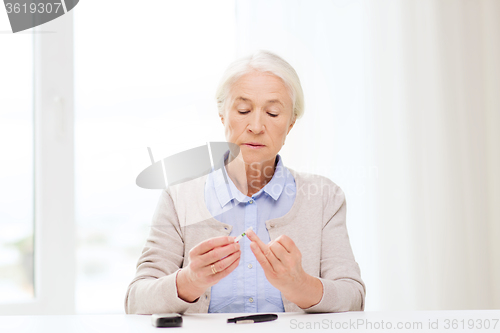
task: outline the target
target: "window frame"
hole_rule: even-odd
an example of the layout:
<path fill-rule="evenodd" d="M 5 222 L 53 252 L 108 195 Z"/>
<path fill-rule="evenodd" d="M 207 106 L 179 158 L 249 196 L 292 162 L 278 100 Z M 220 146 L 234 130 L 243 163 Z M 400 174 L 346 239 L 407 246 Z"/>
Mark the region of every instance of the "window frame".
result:
<path fill-rule="evenodd" d="M 73 14 L 71 10 L 63 16 L 32 29 L 33 39 L 34 78 L 33 83 L 34 102 L 33 106 L 34 120 L 34 240 L 34 300 L 5 303 L 0 304 L 0 314 L 5 315 L 57 315 L 75 314 L 76 254 L 76 232 L 74 207 L 74 86 Z"/>

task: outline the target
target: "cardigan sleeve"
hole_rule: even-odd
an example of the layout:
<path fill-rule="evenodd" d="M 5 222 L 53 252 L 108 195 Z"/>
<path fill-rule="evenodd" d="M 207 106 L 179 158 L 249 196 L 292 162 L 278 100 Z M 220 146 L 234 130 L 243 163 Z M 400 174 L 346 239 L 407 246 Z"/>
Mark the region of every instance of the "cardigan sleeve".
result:
<path fill-rule="evenodd" d="M 306 312 L 329 312 L 360 311 L 364 311 L 365 285 L 361 278 L 359 267 L 355 260 L 350 244 L 346 224 L 346 205 L 345 194 L 337 185 L 330 181 L 332 186 L 324 207 L 324 224 L 321 237 L 321 259 L 320 280 L 323 286 L 323 296 L 319 303 L 311 307 L 303 310 Z"/>
<path fill-rule="evenodd" d="M 130 314 L 179 313 L 185 312 L 191 303 L 184 301 L 178 297 L 176 283 L 176 276 L 182 265 L 184 258 L 184 242 L 175 207 L 170 194 L 167 190 L 162 190 L 153 218 L 150 232 L 136 267 L 136 275 L 128 287 L 125 299 L 125 313 Z"/>

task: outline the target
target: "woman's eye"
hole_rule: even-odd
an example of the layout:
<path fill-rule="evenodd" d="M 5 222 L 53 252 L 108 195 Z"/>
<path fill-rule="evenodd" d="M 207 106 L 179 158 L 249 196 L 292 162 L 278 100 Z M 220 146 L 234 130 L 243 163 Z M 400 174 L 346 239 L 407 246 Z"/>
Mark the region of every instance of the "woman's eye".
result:
<path fill-rule="evenodd" d="M 278 115 L 279 114 L 267 113 L 272 117 L 277 117 Z"/>
<path fill-rule="evenodd" d="M 250 111 L 244 110 L 239 110 L 237 111 L 241 114 L 246 114 Z"/>

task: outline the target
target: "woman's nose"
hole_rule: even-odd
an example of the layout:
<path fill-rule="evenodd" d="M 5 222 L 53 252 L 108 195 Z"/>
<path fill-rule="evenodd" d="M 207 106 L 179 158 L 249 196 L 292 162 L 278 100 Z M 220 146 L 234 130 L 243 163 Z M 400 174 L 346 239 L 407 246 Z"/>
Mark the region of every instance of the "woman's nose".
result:
<path fill-rule="evenodd" d="M 252 131 L 253 133 L 258 134 L 264 131 L 265 127 L 264 121 L 264 117 L 262 117 L 261 112 L 257 111 L 258 112 L 252 112 L 252 114 L 249 118 L 248 130 Z"/>

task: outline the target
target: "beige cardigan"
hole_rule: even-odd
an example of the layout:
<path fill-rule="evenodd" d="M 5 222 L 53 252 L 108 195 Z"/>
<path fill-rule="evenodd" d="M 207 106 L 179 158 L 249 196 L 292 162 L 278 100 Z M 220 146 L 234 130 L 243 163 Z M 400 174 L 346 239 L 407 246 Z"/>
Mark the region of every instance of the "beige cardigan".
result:
<path fill-rule="evenodd" d="M 303 267 L 306 273 L 319 278 L 323 285 L 323 297 L 319 303 L 307 309 L 302 309 L 283 297 L 284 309 L 288 312 L 337 312 L 364 309 L 365 286 L 360 276 L 360 269 L 353 256 L 346 227 L 346 204 L 344 192 L 334 183 L 326 177 L 302 173 L 289 169 L 295 179 L 297 192 L 294 203 L 289 212 L 282 217 L 266 221 L 266 227 L 272 240 L 283 234 L 289 236 L 301 251 Z M 125 299 L 125 310 L 128 314 L 179 313 L 208 313 L 211 287 L 195 303 L 188 303 L 178 297 L 176 286 L 176 275 L 179 269 L 188 265 L 190 249 L 206 239 L 219 236 L 229 236 L 232 227 L 217 220 L 210 215 L 204 200 L 204 188 L 207 175 L 197 179 L 171 187 L 162 191 L 153 219 L 149 235 L 137 265 L 136 275 L 128 287 Z"/>

